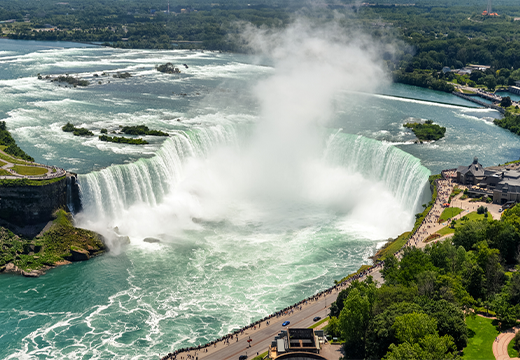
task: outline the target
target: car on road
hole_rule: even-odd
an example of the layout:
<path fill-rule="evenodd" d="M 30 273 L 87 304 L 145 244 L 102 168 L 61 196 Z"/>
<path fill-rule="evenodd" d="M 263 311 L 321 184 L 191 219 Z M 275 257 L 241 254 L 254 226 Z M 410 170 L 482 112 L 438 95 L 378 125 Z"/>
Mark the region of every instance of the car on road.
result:
<path fill-rule="evenodd" d="M 290 324 L 290 321 L 286 321 L 282 323 L 282 326 L 286 326 Z"/>
<path fill-rule="evenodd" d="M 313 322 L 314 320 L 315 322 L 321 320 L 321 317 L 317 316 L 313 318 Z"/>
<path fill-rule="evenodd" d="M 247 355 L 240 355 L 239 358 L 239 360 L 247 360 Z"/>

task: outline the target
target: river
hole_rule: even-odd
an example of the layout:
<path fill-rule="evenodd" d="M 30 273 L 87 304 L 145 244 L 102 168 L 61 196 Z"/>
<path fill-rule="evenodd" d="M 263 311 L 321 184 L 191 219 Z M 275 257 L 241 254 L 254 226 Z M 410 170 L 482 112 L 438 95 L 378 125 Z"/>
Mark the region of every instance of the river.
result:
<path fill-rule="evenodd" d="M 492 124 L 496 111 L 466 107 L 474 104 L 448 94 L 400 84 L 381 83 L 371 94 L 339 87 L 326 101 L 330 106 L 286 113 L 285 99 L 258 97 L 258 84 L 267 84 L 279 75 L 272 62 L 246 55 L 193 51 L 121 50 L 67 43 L 28 42 L 0 39 L 0 120 L 5 120 L 19 146 L 41 163 L 57 165 L 79 174 L 84 210 L 75 216 L 78 225 L 101 232 L 110 240 L 111 252 L 90 261 L 59 267 L 36 279 L 7 275 L 0 276 L 0 321 L 7 330 L 0 333 L 0 357 L 10 359 L 151 358 L 181 347 L 198 345 L 280 309 L 329 286 L 364 263 L 385 240 L 410 228 L 418 211 L 429 196 L 426 184 L 428 174 L 470 163 L 475 155 L 485 167 L 520 158 L 520 138 Z M 120 126 L 141 124 L 170 133 L 168 138 L 145 136 L 150 145 L 136 146 L 101 142 L 96 138 L 101 128 L 116 132 Z M 414 119 L 429 119 L 447 128 L 445 138 L 432 144 L 414 144 L 414 135 L 401 124 Z M 73 88 L 37 79 L 37 75 L 77 74 L 91 82 L 87 88 Z M 295 116 L 292 124 L 262 122 L 270 100 L 285 117 Z M 68 122 L 94 130 L 95 138 L 80 138 L 60 130 Z M 302 127 L 298 120 L 310 112 L 317 118 L 326 112 L 327 122 Z M 154 66 L 172 61 L 183 71 L 180 75 L 161 74 Z M 131 79 L 112 78 L 116 72 L 131 72 Z M 129 236 L 130 246 L 119 245 L 118 236 Z M 160 243 L 143 243 L 144 238 L 159 239 Z"/>

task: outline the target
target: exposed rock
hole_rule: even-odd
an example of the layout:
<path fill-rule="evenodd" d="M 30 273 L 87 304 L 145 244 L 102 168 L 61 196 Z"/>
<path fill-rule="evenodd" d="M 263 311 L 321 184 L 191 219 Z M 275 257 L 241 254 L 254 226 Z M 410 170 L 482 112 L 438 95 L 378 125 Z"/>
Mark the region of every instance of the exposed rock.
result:
<path fill-rule="evenodd" d="M 4 272 L 9 273 L 20 273 L 20 269 L 15 265 L 12 263 L 8 263 L 5 265 Z"/>
<path fill-rule="evenodd" d="M 90 259 L 90 255 L 88 251 L 83 249 L 77 248 L 70 248 L 71 256 L 72 261 L 83 261 L 88 260 Z"/>
<path fill-rule="evenodd" d="M 25 277 L 39 277 L 39 276 L 44 274 L 44 273 L 37 270 L 32 270 L 29 272 L 23 271 L 22 269 L 21 274 Z"/>
<path fill-rule="evenodd" d="M 150 238 L 146 238 L 142 241 L 149 243 L 160 243 L 161 241 L 161 240 L 154 238 L 148 237 Z"/>

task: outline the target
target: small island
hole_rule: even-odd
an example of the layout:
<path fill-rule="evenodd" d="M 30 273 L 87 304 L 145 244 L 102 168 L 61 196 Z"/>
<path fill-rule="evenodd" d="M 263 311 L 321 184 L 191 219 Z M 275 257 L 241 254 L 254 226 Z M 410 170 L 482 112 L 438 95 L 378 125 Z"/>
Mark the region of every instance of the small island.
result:
<path fill-rule="evenodd" d="M 48 75 L 44 77 L 39 74 L 38 75 L 38 79 L 41 80 L 49 80 L 52 82 L 65 82 L 75 87 L 79 86 L 84 87 L 88 86 L 90 84 L 89 81 L 77 78 L 68 75 L 62 75 L 52 78 L 52 77 Z"/>
<path fill-rule="evenodd" d="M 446 128 L 433 123 L 431 120 L 427 120 L 423 123 L 416 122 L 403 124 L 403 126 L 412 130 L 415 135 L 421 141 L 435 141 L 440 139 L 445 136 Z"/>
<path fill-rule="evenodd" d="M 124 73 L 117 72 L 117 73 L 113 75 L 113 78 L 125 79 L 130 77 L 132 76 L 131 74 L 127 72 L 122 72 Z"/>
<path fill-rule="evenodd" d="M 157 71 L 170 74 L 178 74 L 182 72 L 176 67 L 171 63 L 169 62 L 167 63 L 162 65 L 156 66 Z"/>
<path fill-rule="evenodd" d="M 161 136 L 169 136 L 169 134 L 158 130 L 150 130 L 147 126 L 143 125 L 140 125 L 136 126 L 125 126 L 121 128 L 121 132 L 122 132 L 128 135 L 142 135 Z"/>
<path fill-rule="evenodd" d="M 74 136 L 92 136 L 95 134 L 90 131 L 90 130 L 83 128 L 76 128 L 74 125 L 69 122 L 61 128 L 65 132 L 72 132 Z"/>
<path fill-rule="evenodd" d="M 105 135 L 100 135 L 99 138 L 100 140 L 105 142 L 120 143 L 130 144 L 137 145 L 145 145 L 149 143 L 147 141 L 140 138 L 133 139 L 133 138 L 122 137 L 118 137 L 116 136 L 112 137 Z"/>

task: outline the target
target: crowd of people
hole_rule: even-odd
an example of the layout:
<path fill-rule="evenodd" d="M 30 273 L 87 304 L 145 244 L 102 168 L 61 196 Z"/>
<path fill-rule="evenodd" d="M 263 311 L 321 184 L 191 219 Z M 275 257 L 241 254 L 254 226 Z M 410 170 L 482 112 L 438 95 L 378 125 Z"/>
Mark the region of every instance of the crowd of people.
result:
<path fill-rule="evenodd" d="M 454 184 L 454 179 L 456 176 L 456 170 L 446 170 L 442 172 L 442 179 L 436 179 L 437 196 L 432 207 L 421 224 L 410 237 L 405 246 L 416 246 L 421 242 L 427 239 L 430 234 L 429 230 L 436 224 L 437 224 L 444 208 L 444 204 L 449 203 L 449 198 L 452 192 Z M 398 256 L 402 250 L 401 250 L 393 255 Z"/>
<path fill-rule="evenodd" d="M 234 340 L 238 343 L 239 335 L 242 336 L 246 330 L 253 330 L 260 329 L 263 322 L 267 327 L 270 323 L 271 319 L 290 315 L 297 311 L 301 311 L 305 305 L 312 303 L 319 300 L 325 296 L 331 294 L 335 291 L 338 292 L 344 288 L 348 287 L 351 283 L 357 280 L 361 280 L 376 271 L 382 269 L 384 265 L 384 261 L 380 261 L 369 268 L 357 274 L 353 275 L 329 288 L 318 293 L 303 300 L 252 323 L 242 328 L 213 341 L 198 346 L 179 349 L 163 357 L 162 360 L 198 360 L 198 354 L 207 352 L 210 347 L 216 348 L 218 344 L 228 345 Z M 443 179 L 436 180 L 437 192 L 437 197 L 434 204 L 421 225 L 415 231 L 407 242 L 405 246 L 416 246 L 419 242 L 424 240 L 428 227 L 435 223 L 439 218 L 442 211 L 442 205 L 447 202 L 453 188 L 453 180 L 456 175 L 455 170 L 446 170 L 442 172 Z M 394 254 L 397 258 L 401 255 L 402 249 Z"/>

